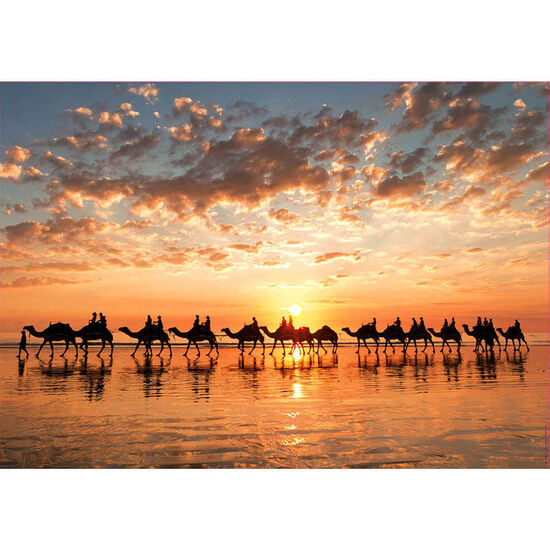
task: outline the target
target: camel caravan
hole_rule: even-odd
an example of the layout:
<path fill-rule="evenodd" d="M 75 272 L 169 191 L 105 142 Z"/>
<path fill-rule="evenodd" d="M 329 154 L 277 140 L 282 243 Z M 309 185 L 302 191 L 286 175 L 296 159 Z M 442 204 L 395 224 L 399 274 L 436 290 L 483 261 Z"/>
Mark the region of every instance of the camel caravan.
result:
<path fill-rule="evenodd" d="M 322 342 L 332 345 L 331 353 L 335 355 L 338 349 L 338 334 L 326 324 L 314 333 L 307 327 L 294 327 L 293 317 L 289 315 L 288 322 L 284 316 L 279 326 L 273 333 L 267 326 L 260 326 L 255 318 L 236 332 L 224 327 L 221 332 L 229 338 L 237 341 L 237 347 L 243 356 L 246 344 L 252 344 L 249 354 L 253 353 L 259 343 L 262 347 L 262 355 L 266 355 L 265 337 L 273 339 L 270 355 L 274 353 L 277 343 L 281 345 L 283 356 L 288 353 L 284 343 L 289 343 L 291 356 L 298 348 L 302 354 L 319 354 L 321 349 L 328 353 Z M 462 335 L 456 326 L 454 316 L 449 324 L 446 318 L 439 332 L 426 326 L 421 316 L 419 322 L 413 317 L 411 328 L 406 332 L 401 325 L 401 321 L 398 316 L 393 324 L 388 324 L 382 331 L 378 331 L 376 318 L 354 331 L 347 327 L 342 328 L 343 332 L 358 341 L 356 353 L 360 353 L 361 343 L 370 354 L 369 339 L 377 354 L 381 342 L 385 343 L 382 352 L 387 353 L 388 344 L 395 353 L 394 343 L 401 346 L 405 354 L 412 343 L 418 352 L 418 342 L 424 343 L 423 353 L 429 345 L 435 351 L 433 336 L 442 340 L 441 352 L 452 351 L 450 343 L 454 342 L 459 353 L 462 343 Z M 107 319 L 101 312 L 98 318 L 95 311 L 87 325 L 78 330 L 72 329 L 69 323 L 52 323 L 41 332 L 31 325 L 23 327 L 18 356 L 26 352 L 26 331 L 32 336 L 43 339 L 36 354 L 38 358 L 44 346 L 49 343 L 51 358 L 54 354 L 53 342 L 65 342 L 65 348 L 60 357 L 64 357 L 70 345 L 74 346 L 77 358 L 80 348 L 87 357 L 89 342 L 101 342 L 101 348 L 97 354 L 99 358 L 108 343 L 112 357 L 114 347 L 113 336 L 107 326 Z M 191 330 L 181 331 L 176 327 L 171 327 L 165 332 L 161 315 L 154 322 L 149 314 L 143 328 L 135 332 L 124 326 L 117 330 L 138 341 L 131 354 L 132 358 L 143 344 L 145 356 L 153 356 L 152 345 L 156 342 L 161 343 L 157 356 L 161 355 L 166 346 L 172 356 L 170 337 L 187 340 L 187 346 L 183 356 L 187 357 L 190 347 L 194 344 L 198 358 L 201 354 L 198 343 L 205 342 L 211 347 L 206 354 L 209 358 L 214 350 L 219 356 L 219 348 L 216 336 L 212 330 L 209 315 L 202 324 L 197 314 Z M 504 351 L 511 340 L 514 351 L 520 351 L 522 343 L 529 349 L 518 320 L 504 332 L 501 328 L 494 329 L 493 321 L 479 318 L 471 330 L 467 324 L 463 325 L 464 332 L 475 339 L 474 352 L 493 352 L 495 345 L 501 350 L 499 334 L 505 339 Z"/>

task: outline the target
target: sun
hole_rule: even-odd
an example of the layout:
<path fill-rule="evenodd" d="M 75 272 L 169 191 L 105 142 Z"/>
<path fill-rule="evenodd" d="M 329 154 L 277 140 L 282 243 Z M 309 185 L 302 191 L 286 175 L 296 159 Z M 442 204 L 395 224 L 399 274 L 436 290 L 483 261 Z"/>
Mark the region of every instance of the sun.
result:
<path fill-rule="evenodd" d="M 294 304 L 289 307 L 285 307 L 280 309 L 285 309 L 289 311 L 292 316 L 296 317 L 300 315 L 303 310 L 301 306 L 297 304 Z"/>

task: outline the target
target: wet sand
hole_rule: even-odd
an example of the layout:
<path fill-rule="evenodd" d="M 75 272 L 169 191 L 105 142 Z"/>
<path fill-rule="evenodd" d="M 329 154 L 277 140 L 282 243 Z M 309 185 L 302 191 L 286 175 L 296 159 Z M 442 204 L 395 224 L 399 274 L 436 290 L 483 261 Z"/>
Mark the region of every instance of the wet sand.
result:
<path fill-rule="evenodd" d="M 532 346 L 530 352 L 495 352 L 494 356 L 476 355 L 470 347 L 460 353 L 421 353 L 356 354 L 354 347 L 341 348 L 337 356 L 295 358 L 258 354 L 241 358 L 236 349 L 222 349 L 218 359 L 185 360 L 182 348 L 175 348 L 173 357 L 145 359 L 139 351 L 134 361 L 128 348 L 116 349 L 112 360 L 96 358 L 92 350 L 87 361 L 69 351 L 65 360 L 56 355 L 50 363 L 46 349 L 41 360 L 34 358 L 18 362 L 15 348 L 0 348 L 1 467 L 238 467 L 285 468 L 385 467 L 454 468 L 547 467 L 545 435 L 548 415 L 548 346 Z"/>

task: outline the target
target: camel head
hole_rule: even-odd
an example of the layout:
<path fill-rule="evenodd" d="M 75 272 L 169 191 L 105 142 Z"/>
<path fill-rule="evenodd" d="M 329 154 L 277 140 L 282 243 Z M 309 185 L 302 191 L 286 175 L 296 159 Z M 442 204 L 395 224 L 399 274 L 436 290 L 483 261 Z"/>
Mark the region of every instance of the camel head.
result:
<path fill-rule="evenodd" d="M 229 328 L 222 328 L 221 331 L 222 332 L 226 334 L 227 334 L 231 331 L 230 330 Z"/>
<path fill-rule="evenodd" d="M 177 327 L 171 327 L 167 329 L 169 333 L 175 333 L 175 332 L 177 329 Z"/>
<path fill-rule="evenodd" d="M 118 331 L 123 332 L 129 332 L 129 328 L 125 326 L 121 327 L 120 328 L 119 326 Z"/>
<path fill-rule="evenodd" d="M 25 330 L 29 332 L 34 331 L 35 331 L 34 325 L 27 325 L 23 327 L 23 330 Z"/>

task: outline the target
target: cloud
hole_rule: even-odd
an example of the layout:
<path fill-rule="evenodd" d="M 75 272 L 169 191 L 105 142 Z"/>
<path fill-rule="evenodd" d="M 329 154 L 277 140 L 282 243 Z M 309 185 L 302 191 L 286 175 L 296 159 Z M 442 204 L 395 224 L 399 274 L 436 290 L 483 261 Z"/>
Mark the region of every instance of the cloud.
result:
<path fill-rule="evenodd" d="M 155 148 L 158 142 L 158 135 L 154 132 L 153 132 L 137 138 L 124 144 L 116 151 L 111 154 L 110 160 L 114 160 L 122 158 L 139 159 Z"/>
<path fill-rule="evenodd" d="M 31 277 L 23 276 L 11 281 L 0 281 L 0 288 L 19 288 L 41 286 L 46 286 L 56 284 L 76 284 L 90 282 L 90 280 L 79 279 L 77 280 L 55 277 Z"/>
<path fill-rule="evenodd" d="M 497 82 L 470 82 L 463 85 L 457 93 L 455 94 L 454 98 L 466 99 L 476 97 L 490 93 L 496 90 L 501 84 Z"/>
<path fill-rule="evenodd" d="M 123 124 L 123 115 L 117 111 L 112 113 L 107 111 L 102 111 L 100 114 L 98 119 L 100 124 L 108 126 L 115 128 L 121 128 Z"/>
<path fill-rule="evenodd" d="M 401 170 L 403 174 L 408 174 L 418 169 L 421 165 L 424 159 L 428 153 L 428 149 L 424 147 L 420 147 L 406 154 L 401 151 L 393 153 L 391 157 L 388 165 L 391 170 Z"/>
<path fill-rule="evenodd" d="M 57 146 L 62 146 L 79 151 L 87 151 L 96 148 L 102 149 L 107 147 L 107 138 L 101 135 L 97 135 L 93 136 L 84 136 L 80 137 L 72 136 L 68 136 L 61 138 L 54 138 L 51 142 L 52 145 Z"/>
<path fill-rule="evenodd" d="M 353 261 L 358 261 L 362 258 L 360 252 L 356 252 L 351 253 L 337 252 L 330 252 L 321 254 L 314 257 L 313 262 L 315 264 L 320 264 L 329 262 L 340 259 L 349 259 Z"/>
<path fill-rule="evenodd" d="M 160 94 L 160 90 L 152 83 L 148 83 L 140 86 L 136 88 L 135 86 L 129 88 L 128 90 L 130 93 L 139 95 L 145 98 L 145 100 L 151 104 L 154 104 L 158 99 Z"/>
<path fill-rule="evenodd" d="M 28 148 L 18 146 L 14 146 L 12 149 L 6 150 L 5 154 L 11 163 L 21 164 L 30 158 L 31 154 Z"/>
<path fill-rule="evenodd" d="M 549 179 L 549 162 L 546 162 L 533 169 L 528 172 L 525 178 L 525 182 L 529 183 L 534 182 L 548 183 Z"/>
<path fill-rule="evenodd" d="M 270 209 L 268 212 L 269 217 L 281 223 L 291 223 L 297 221 L 299 218 L 299 216 L 285 208 L 281 208 L 276 210 Z"/>
<path fill-rule="evenodd" d="M 420 193 L 426 189 L 426 183 L 424 177 L 420 172 L 416 172 L 416 173 L 402 177 L 402 178 L 396 175 L 389 175 L 384 178 L 377 184 L 371 187 L 374 195 L 380 198 L 389 198 L 394 197 L 405 198 L 409 198 Z"/>
<path fill-rule="evenodd" d="M 0 179 L 7 179 L 18 180 L 22 172 L 22 166 L 12 163 L 0 163 Z"/>
<path fill-rule="evenodd" d="M 47 151 L 42 155 L 41 159 L 49 164 L 55 168 L 61 169 L 66 168 L 73 167 L 73 163 L 61 156 L 55 156 L 51 151 Z"/>

